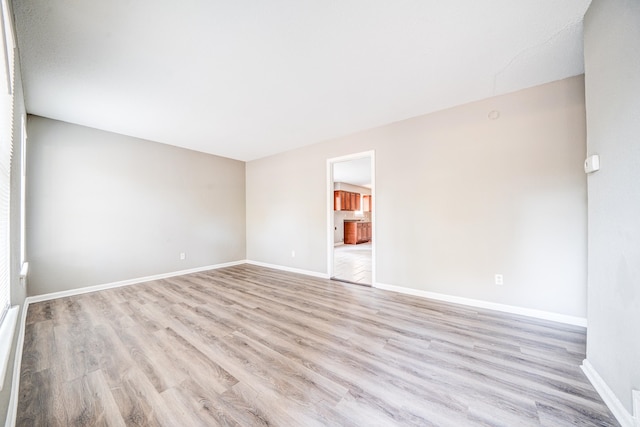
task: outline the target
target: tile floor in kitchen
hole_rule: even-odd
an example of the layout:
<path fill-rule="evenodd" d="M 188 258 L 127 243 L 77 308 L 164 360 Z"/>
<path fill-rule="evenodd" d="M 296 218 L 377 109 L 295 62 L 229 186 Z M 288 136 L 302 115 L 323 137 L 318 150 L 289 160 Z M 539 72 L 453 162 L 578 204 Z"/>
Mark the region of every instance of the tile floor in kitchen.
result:
<path fill-rule="evenodd" d="M 372 283 L 372 250 L 371 242 L 355 245 L 339 245 L 334 247 L 334 279 L 343 280 L 370 286 Z"/>

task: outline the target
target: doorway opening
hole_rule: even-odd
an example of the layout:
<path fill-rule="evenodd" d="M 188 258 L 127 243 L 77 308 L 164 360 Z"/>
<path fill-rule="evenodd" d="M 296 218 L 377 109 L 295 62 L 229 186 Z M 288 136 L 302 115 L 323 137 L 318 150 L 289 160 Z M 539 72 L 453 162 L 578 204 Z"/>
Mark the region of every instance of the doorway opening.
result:
<path fill-rule="evenodd" d="M 330 159 L 327 160 L 328 230 L 327 236 L 328 242 L 328 270 L 330 279 L 368 286 L 372 286 L 375 282 L 375 200 L 375 151 L 368 151 Z"/>

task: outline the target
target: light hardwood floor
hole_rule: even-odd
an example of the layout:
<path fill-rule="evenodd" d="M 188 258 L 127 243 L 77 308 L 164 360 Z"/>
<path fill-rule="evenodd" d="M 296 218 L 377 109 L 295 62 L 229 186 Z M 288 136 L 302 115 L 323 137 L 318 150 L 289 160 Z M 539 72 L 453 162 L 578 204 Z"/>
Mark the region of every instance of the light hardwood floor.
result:
<path fill-rule="evenodd" d="M 315 426 L 322 425 L 377 426 L 390 425 L 451 426 L 618 426 L 579 368 L 585 352 L 585 329 L 422 299 L 366 287 L 329 281 L 248 265 L 243 265 L 38 303 L 29 307 L 22 364 L 17 421 L 18 426 L 135 425 L 193 426 L 228 425 Z"/>

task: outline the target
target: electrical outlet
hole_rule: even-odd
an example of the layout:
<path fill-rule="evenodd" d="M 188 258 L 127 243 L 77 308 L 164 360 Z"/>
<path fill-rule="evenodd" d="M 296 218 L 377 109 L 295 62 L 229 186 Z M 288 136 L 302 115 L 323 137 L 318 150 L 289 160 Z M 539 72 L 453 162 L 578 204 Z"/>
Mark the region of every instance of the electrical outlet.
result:
<path fill-rule="evenodd" d="M 185 260 L 186 258 L 186 254 L 183 252 L 181 252 L 180 255 L 180 260 Z"/>
<path fill-rule="evenodd" d="M 295 254 L 296 256 L 295 251 L 296 250 L 292 250 L 291 253 L 291 257 L 294 258 L 295 258 Z"/>
<path fill-rule="evenodd" d="M 503 279 L 503 275 L 501 274 L 495 274 L 495 284 L 498 285 L 502 285 L 504 284 Z"/>

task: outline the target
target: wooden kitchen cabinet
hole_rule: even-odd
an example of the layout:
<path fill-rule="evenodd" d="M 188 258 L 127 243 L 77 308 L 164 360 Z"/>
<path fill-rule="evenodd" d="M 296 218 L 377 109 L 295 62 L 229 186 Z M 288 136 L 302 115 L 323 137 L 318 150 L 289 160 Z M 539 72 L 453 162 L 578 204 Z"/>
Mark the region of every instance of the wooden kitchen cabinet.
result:
<path fill-rule="evenodd" d="M 364 243 L 370 241 L 372 236 L 372 231 L 371 222 L 353 221 L 344 221 L 344 244 L 355 244 Z"/>
<path fill-rule="evenodd" d="M 334 210 L 339 211 L 356 211 L 360 210 L 360 194 L 341 190 L 335 190 L 334 193 Z"/>
<path fill-rule="evenodd" d="M 364 195 L 362 198 L 363 208 L 363 212 L 372 212 L 372 196 L 370 195 Z"/>

